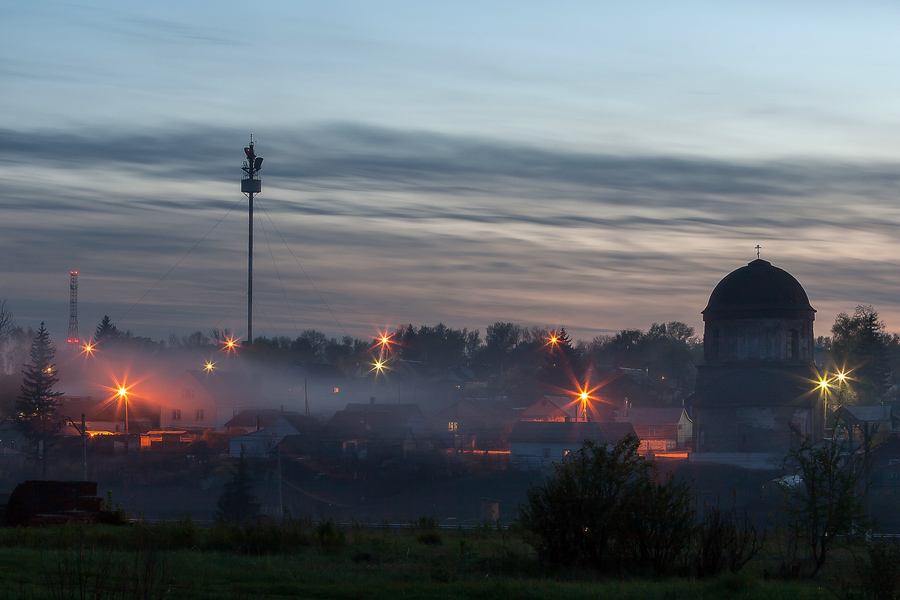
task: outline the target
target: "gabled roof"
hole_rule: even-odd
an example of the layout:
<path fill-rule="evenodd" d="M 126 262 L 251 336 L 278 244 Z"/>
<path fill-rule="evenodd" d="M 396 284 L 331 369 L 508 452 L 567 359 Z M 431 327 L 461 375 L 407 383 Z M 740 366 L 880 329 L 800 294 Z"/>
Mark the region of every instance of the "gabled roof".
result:
<path fill-rule="evenodd" d="M 676 424 L 680 422 L 683 416 L 686 416 L 685 408 L 677 407 L 675 408 L 636 408 L 620 409 L 615 411 L 616 419 L 617 422 L 629 422 L 633 424 L 648 425 L 661 425 Z"/>
<path fill-rule="evenodd" d="M 304 416 L 299 413 L 290 411 L 285 411 L 277 409 L 247 409 L 240 412 L 230 420 L 223 425 L 227 428 L 234 427 L 238 427 L 246 429 L 255 429 L 257 425 L 257 417 L 260 428 L 264 428 L 273 422 L 279 417 L 293 415 Z"/>
<path fill-rule="evenodd" d="M 856 422 L 888 422 L 892 420 L 892 407 L 883 405 L 865 406 L 851 406 L 845 405 L 840 408 L 839 412 L 843 412 L 847 414 Z"/>
<path fill-rule="evenodd" d="M 570 397 L 545 395 L 540 398 L 523 410 L 518 418 L 523 419 L 531 419 L 545 417 L 564 417 L 575 418 L 577 405 Z"/>
<path fill-rule="evenodd" d="M 598 422 L 548 422 L 520 421 L 515 426 L 509 437 L 510 443 L 529 443 L 568 444 L 576 448 L 581 446 L 586 438 L 602 444 L 617 442 L 628 434 L 635 435 L 634 429 L 631 423 Z"/>
<path fill-rule="evenodd" d="M 363 437 L 386 433 L 395 434 L 399 431 L 414 428 L 418 429 L 424 426 L 425 418 L 417 404 L 375 404 L 351 403 L 343 410 L 338 412 L 331 418 L 323 429 L 323 437 Z"/>
<path fill-rule="evenodd" d="M 294 413 L 283 413 L 280 417 L 300 433 L 305 433 L 319 429 L 319 423 L 315 417 Z"/>

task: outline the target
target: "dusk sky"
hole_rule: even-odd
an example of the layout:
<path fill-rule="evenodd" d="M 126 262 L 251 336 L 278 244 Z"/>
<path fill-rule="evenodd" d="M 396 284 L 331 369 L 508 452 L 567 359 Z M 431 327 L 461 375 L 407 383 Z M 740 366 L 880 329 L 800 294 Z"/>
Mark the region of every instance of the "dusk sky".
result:
<path fill-rule="evenodd" d="M 295 336 L 307 328 L 362 337 L 406 322 L 483 330 L 497 320 L 568 328 L 575 339 L 678 319 L 702 330 L 701 311 L 717 281 L 760 255 L 799 278 L 817 311 L 816 335 L 828 335 L 836 313 L 871 303 L 895 332 L 900 329 L 900 5 L 889 2 L 450 2 L 101 2 L 0 4 L 4 33 L 0 46 L 0 178 L 3 184 L 0 247 L 0 291 L 22 327 L 46 321 L 57 346 L 66 340 L 69 270 L 79 270 L 79 320 L 82 335 L 90 335 L 104 313 L 134 334 L 158 339 L 219 327 L 246 335 L 246 200 L 240 192 L 242 149 L 252 133 L 264 162 L 256 225 L 254 334 Z"/>

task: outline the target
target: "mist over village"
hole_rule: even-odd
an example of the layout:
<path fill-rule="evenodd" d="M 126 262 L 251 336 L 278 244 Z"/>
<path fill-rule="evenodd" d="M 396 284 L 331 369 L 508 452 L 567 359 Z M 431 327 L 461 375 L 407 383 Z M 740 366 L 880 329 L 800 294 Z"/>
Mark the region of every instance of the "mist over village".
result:
<path fill-rule="evenodd" d="M 0 598 L 566 597 L 571 598 L 900 598 L 900 213 L 900 112 L 895 101 L 898 7 L 691 3 L 674 5 L 460 3 L 439 7 L 394 2 L 120 6 L 106 0 L 26 6 L 4 12 L 0 164 Z"/>

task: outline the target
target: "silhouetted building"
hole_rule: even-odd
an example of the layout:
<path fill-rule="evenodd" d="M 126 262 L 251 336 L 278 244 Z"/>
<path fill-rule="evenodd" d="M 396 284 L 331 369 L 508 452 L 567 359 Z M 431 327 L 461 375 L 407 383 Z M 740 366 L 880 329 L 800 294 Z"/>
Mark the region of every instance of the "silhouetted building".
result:
<path fill-rule="evenodd" d="M 696 391 L 693 401 L 693 461 L 730 463 L 753 468 L 776 468 L 790 449 L 798 444 L 801 436 L 824 437 L 824 415 L 816 385 L 813 327 L 815 313 L 801 284 L 790 274 L 766 261 L 758 259 L 724 277 L 712 292 L 707 307 L 702 311 L 704 322 L 704 364 L 698 368 Z"/>

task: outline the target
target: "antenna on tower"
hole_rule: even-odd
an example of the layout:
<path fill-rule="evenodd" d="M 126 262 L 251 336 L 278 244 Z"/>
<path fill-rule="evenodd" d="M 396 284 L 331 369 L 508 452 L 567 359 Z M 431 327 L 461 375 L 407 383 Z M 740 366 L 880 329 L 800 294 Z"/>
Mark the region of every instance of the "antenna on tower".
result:
<path fill-rule="evenodd" d="M 80 342 L 77 314 L 77 290 L 78 286 L 77 279 L 78 272 L 73 269 L 70 273 L 70 310 L 68 332 L 67 341 L 69 349 L 76 349 Z"/>
<path fill-rule="evenodd" d="M 261 180 L 258 173 L 264 158 L 256 156 L 253 139 L 251 134 L 249 146 L 244 148 L 246 158 L 242 167 L 243 173 L 241 181 L 241 191 L 249 197 L 249 225 L 248 248 L 248 314 L 247 337 L 243 344 L 248 345 L 252 344 L 253 339 L 252 324 L 252 280 L 253 258 L 253 205 L 254 195 L 261 192 Z"/>

